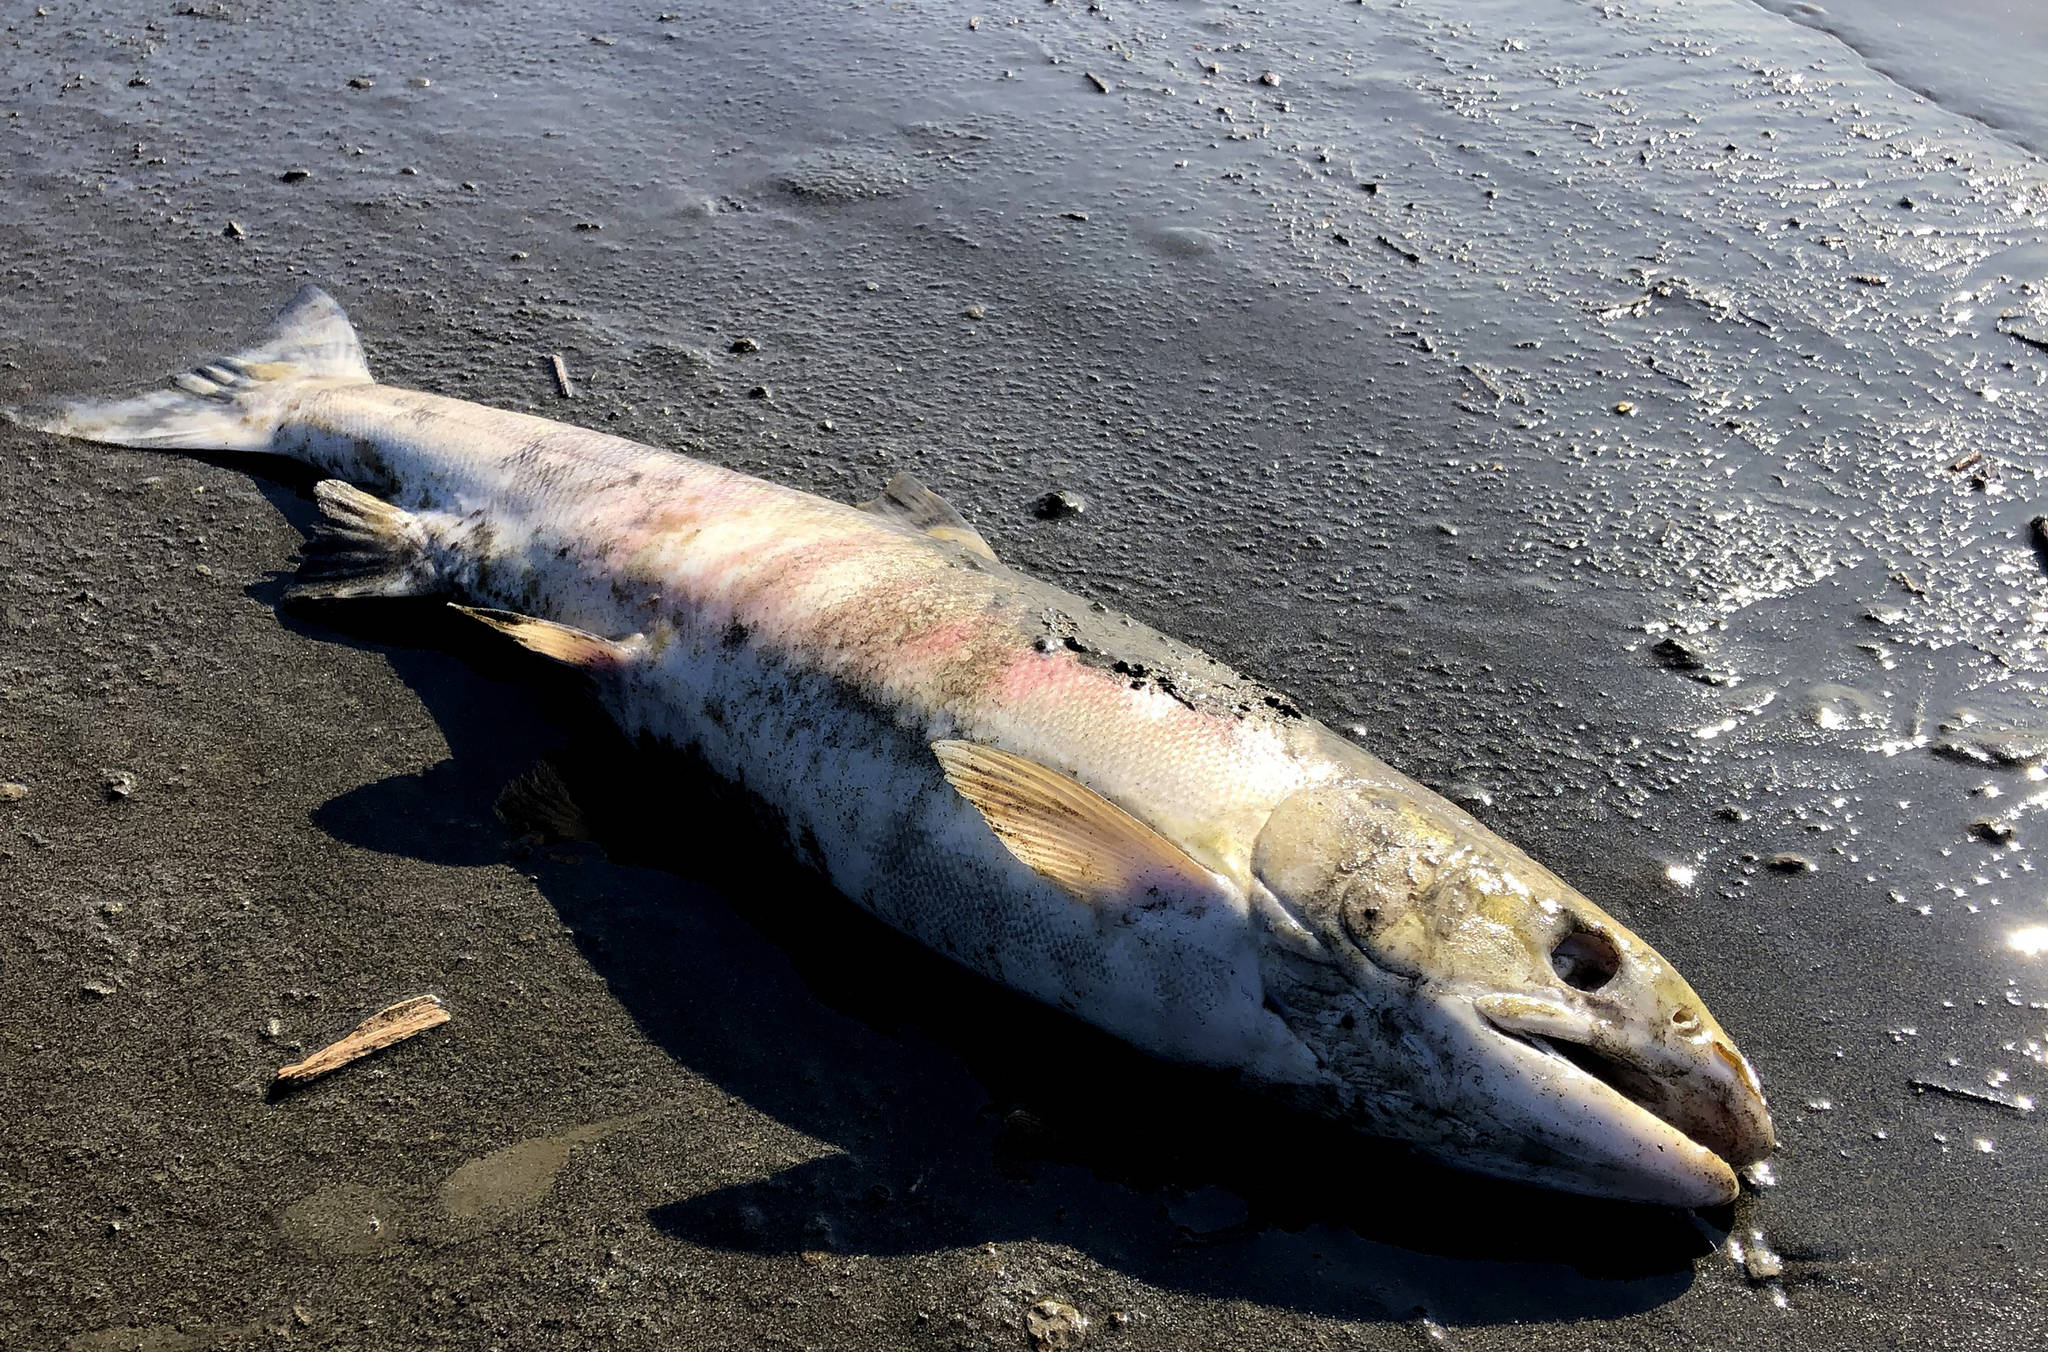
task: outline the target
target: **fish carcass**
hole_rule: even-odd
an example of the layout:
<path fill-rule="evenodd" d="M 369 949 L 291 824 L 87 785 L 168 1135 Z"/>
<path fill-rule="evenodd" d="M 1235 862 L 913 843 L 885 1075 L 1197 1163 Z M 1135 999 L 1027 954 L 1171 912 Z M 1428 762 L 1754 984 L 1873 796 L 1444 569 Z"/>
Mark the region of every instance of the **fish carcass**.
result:
<path fill-rule="evenodd" d="M 1470 816 L 1298 711 L 1290 701 L 1177 640 L 1005 566 L 954 509 L 905 475 L 858 508 L 584 428 L 374 382 L 351 324 L 329 295 L 306 287 L 258 342 L 139 396 L 14 415 L 45 431 L 117 445 L 285 456 L 317 467 L 323 526 L 308 544 L 297 592 L 305 597 L 439 596 L 535 652 L 582 670 L 625 732 L 689 749 L 772 810 L 796 852 L 872 914 L 962 964 L 1168 1059 L 1215 1067 L 1467 1169 L 1592 1194 L 1688 1207 L 1735 1196 L 1737 1168 L 1771 1151 L 1773 1130 L 1757 1076 L 1687 983 L 1641 938 Z"/>

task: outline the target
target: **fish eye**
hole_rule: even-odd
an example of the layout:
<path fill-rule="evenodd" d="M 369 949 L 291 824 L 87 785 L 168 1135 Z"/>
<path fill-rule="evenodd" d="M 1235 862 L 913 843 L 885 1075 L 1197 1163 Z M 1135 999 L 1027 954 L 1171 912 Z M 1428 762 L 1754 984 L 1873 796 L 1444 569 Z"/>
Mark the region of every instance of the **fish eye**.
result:
<path fill-rule="evenodd" d="M 1612 980 L 1619 971 L 1621 960 L 1620 949 L 1609 936 L 1596 929 L 1578 928 L 1566 935 L 1552 950 L 1551 963 L 1555 972 L 1567 984 L 1582 991 L 1596 991 Z"/>
<path fill-rule="evenodd" d="M 1699 1016 L 1696 1010 L 1688 1006 L 1681 1006 L 1673 1011 L 1671 1015 L 1671 1022 L 1677 1028 L 1689 1030 L 1695 1028 L 1699 1025 Z"/>

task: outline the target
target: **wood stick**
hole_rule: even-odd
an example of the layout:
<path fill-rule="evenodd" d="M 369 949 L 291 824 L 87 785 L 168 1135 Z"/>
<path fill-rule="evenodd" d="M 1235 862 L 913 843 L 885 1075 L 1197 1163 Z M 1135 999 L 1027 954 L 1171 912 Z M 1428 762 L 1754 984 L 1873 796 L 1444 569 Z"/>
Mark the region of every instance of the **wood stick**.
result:
<path fill-rule="evenodd" d="M 426 994 L 397 1003 L 368 1017 L 348 1034 L 297 1063 L 277 1070 L 274 1081 L 281 1086 L 303 1084 L 339 1069 L 371 1053 L 449 1021 L 452 1017 L 438 995 Z"/>
<path fill-rule="evenodd" d="M 549 355 L 552 371 L 561 395 L 564 399 L 572 399 L 576 397 L 576 390 L 562 356 L 558 353 Z"/>

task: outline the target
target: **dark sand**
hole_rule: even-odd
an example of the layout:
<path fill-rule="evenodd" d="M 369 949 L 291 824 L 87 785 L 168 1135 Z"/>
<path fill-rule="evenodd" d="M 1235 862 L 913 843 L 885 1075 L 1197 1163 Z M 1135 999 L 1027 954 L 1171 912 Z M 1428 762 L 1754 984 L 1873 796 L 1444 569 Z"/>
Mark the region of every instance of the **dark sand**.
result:
<path fill-rule="evenodd" d="M 674 768 L 625 755 L 568 689 L 427 611 L 304 617 L 276 609 L 311 511 L 301 479 L 0 431 L 0 779 L 29 789 L 0 809 L 0 1340 L 6 1349 L 1024 1347 L 1034 1303 L 1076 1306 L 1096 1348 L 2014 1348 L 2044 1337 L 2044 1113 L 1913 1088 L 2044 1095 L 2048 979 L 2010 936 L 2048 921 L 2034 855 L 2048 584 L 2026 531 L 2039 506 L 2048 265 L 2042 164 L 1995 127 L 1916 97 L 1830 37 L 1745 3 L 1079 4 L 844 4 L 580 6 L 572 20 L 508 5 L 47 4 L 0 11 L 0 400 L 146 386 L 254 329 L 306 279 L 347 304 L 384 379 L 592 424 L 848 499 L 909 467 L 963 508 L 1007 559 L 1208 646 L 1462 801 L 1616 912 L 1680 965 L 1759 1065 L 1780 1121 L 1779 1185 L 1701 1217 L 1566 1200 L 1429 1169 L 1153 1064 L 950 971 L 790 871 Z M 607 811 L 607 849 L 520 850 L 491 811 L 501 786 L 551 752 Z M 454 1021 L 281 1100 L 268 1077 L 392 1001 L 432 990 Z M 1041 523 L 1030 504 L 1055 488 L 1087 495 L 1085 516 Z M 583 397 L 560 400 L 546 358 L 560 352 Z M 1986 813 L 2011 822 L 2009 843 L 1970 834 Z"/>

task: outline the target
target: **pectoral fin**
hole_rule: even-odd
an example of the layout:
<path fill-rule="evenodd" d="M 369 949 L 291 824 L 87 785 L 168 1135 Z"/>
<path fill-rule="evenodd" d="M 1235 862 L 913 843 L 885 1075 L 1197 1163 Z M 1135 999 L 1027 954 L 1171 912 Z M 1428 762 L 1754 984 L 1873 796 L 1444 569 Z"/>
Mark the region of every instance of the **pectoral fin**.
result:
<path fill-rule="evenodd" d="M 1180 898 L 1215 895 L 1220 882 L 1179 847 L 1128 813 L 1070 777 L 1013 753 L 965 741 L 943 740 L 931 746 L 950 784 L 979 811 L 1012 855 L 1080 901 L 1141 900 L 1149 893 Z"/>
<path fill-rule="evenodd" d="M 859 505 L 862 509 L 912 530 L 956 544 L 990 563 L 1000 562 L 992 549 L 954 507 L 906 471 L 893 476 L 879 497 Z"/>
<path fill-rule="evenodd" d="M 533 652 L 563 664 L 596 674 L 612 671 L 628 664 L 645 649 L 645 639 L 638 634 L 615 641 L 555 622 L 501 610 L 456 605 L 451 608 L 484 623 Z"/>

